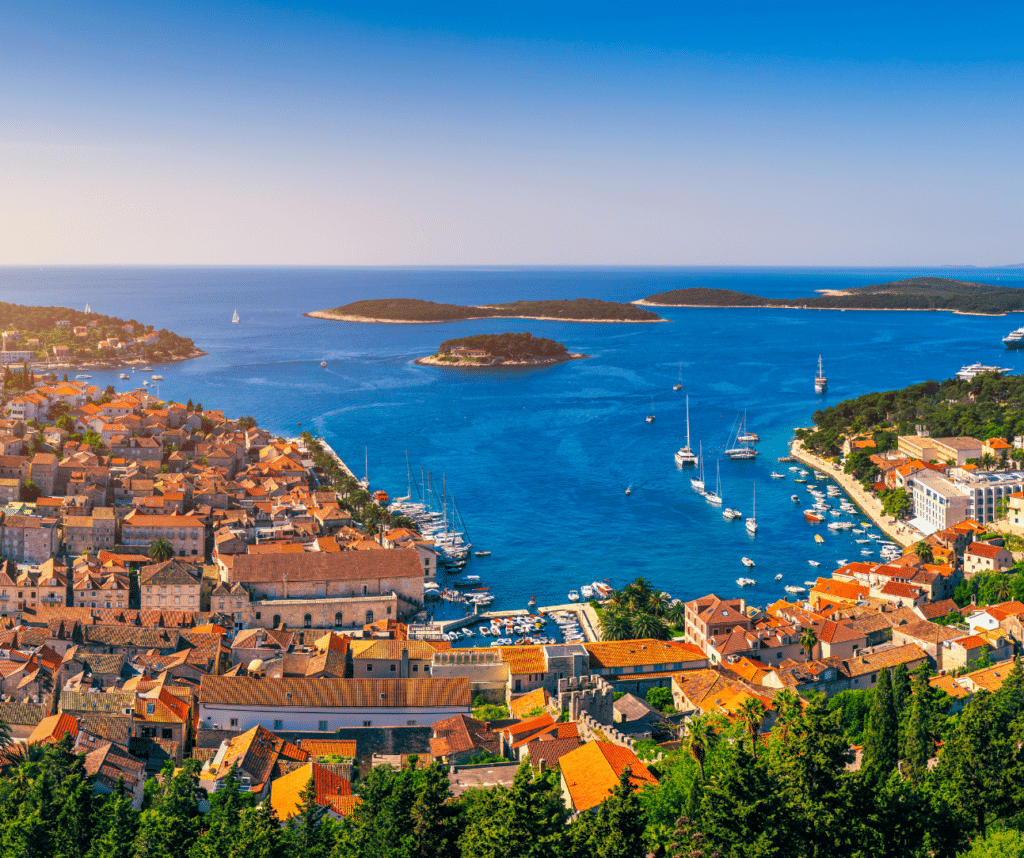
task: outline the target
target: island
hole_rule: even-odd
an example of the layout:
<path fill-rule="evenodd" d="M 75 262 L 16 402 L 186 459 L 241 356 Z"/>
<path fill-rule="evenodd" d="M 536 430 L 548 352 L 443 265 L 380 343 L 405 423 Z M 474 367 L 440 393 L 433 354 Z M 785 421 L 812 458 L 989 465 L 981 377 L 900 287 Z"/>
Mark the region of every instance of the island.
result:
<path fill-rule="evenodd" d="M 553 300 L 524 301 L 487 305 L 463 305 L 439 303 L 417 299 L 387 298 L 358 301 L 332 309 L 304 313 L 307 317 L 341 321 L 421 324 L 496 318 L 504 318 L 611 323 L 616 322 L 659 322 L 666 321 L 652 311 L 645 310 L 633 303 L 623 303 L 584 298 Z"/>
<path fill-rule="evenodd" d="M 417 359 L 416 363 L 435 366 L 481 367 L 544 366 L 589 357 L 584 354 L 572 353 L 562 344 L 550 339 L 532 336 L 529 332 L 521 333 L 507 333 L 477 335 L 443 341 L 434 355 Z"/>
<path fill-rule="evenodd" d="M 0 302 L 0 329 L 2 333 L 2 348 L 0 361 L 3 365 L 22 364 L 40 368 L 71 367 L 112 367 L 151 363 L 166 363 L 186 360 L 205 355 L 190 338 L 180 336 L 166 329 L 155 329 L 154 325 L 92 312 L 87 306 L 85 312 L 63 307 L 32 306 Z"/>
<path fill-rule="evenodd" d="M 819 296 L 793 299 L 776 299 L 730 290 L 699 287 L 672 290 L 651 295 L 633 303 L 643 306 L 711 307 L 727 308 L 738 307 L 853 310 L 914 310 L 949 311 L 962 314 L 997 315 L 1024 311 L 1024 289 L 936 277 L 918 277 L 891 282 L 844 289 L 818 290 Z"/>

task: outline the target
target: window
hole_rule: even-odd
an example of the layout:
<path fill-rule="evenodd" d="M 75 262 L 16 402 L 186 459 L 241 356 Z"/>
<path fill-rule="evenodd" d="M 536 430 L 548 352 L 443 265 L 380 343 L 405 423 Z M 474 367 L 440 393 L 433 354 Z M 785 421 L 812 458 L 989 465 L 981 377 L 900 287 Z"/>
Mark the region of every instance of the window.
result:
<path fill-rule="evenodd" d="M 308 613 L 304 615 L 304 628 L 311 628 L 312 622 L 312 616 Z"/>
<path fill-rule="evenodd" d="M 273 620 L 272 624 L 273 628 L 278 628 L 281 624 L 281 619 L 280 615 L 273 615 Z"/>
<path fill-rule="evenodd" d="M 255 615 L 255 619 L 257 620 L 261 619 L 261 612 L 256 612 Z"/>
<path fill-rule="evenodd" d="M 372 610 L 368 610 L 366 613 L 366 618 L 365 620 L 366 624 L 372 624 L 374 621 L 374 615 Z"/>
<path fill-rule="evenodd" d="M 362 723 L 363 727 L 371 727 L 372 725 L 372 721 L 370 720 L 364 720 Z"/>
<path fill-rule="evenodd" d="M 146 711 L 147 715 L 151 715 L 155 714 L 155 704 L 150 702 L 146 704 Z"/>
<path fill-rule="evenodd" d="M 407 720 L 407 726 L 415 726 L 416 724 L 416 720 Z"/>
<path fill-rule="evenodd" d="M 273 730 L 279 730 L 283 729 L 283 724 L 282 720 L 273 720 Z"/>
<path fill-rule="evenodd" d="M 239 723 L 239 719 L 235 718 L 231 718 L 230 721 L 230 726 L 233 727 L 238 727 Z"/>
<path fill-rule="evenodd" d="M 396 666 L 395 664 L 391 664 L 390 667 L 390 672 L 396 672 Z"/>
<path fill-rule="evenodd" d="M 372 663 L 368 663 L 367 666 L 367 672 L 372 672 L 373 668 L 373 667 Z"/>
<path fill-rule="evenodd" d="M 325 720 L 320 720 L 318 723 L 318 727 L 319 731 L 323 732 L 328 730 L 328 722 Z"/>
<path fill-rule="evenodd" d="M 162 728 L 162 739 L 167 740 L 173 740 L 173 730 L 170 728 Z"/>
<path fill-rule="evenodd" d="M 335 627 L 339 627 L 343 625 L 343 617 L 341 612 L 336 612 L 334 622 Z"/>
<path fill-rule="evenodd" d="M 412 667 L 412 671 L 414 672 L 418 672 L 418 665 L 415 665 L 415 663 Z"/>

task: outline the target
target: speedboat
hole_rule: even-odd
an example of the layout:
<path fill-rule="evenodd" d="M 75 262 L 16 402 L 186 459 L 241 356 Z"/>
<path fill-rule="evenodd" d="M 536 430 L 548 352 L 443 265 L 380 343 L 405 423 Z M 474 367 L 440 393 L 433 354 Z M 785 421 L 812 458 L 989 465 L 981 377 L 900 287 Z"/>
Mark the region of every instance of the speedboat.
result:
<path fill-rule="evenodd" d="M 727 508 L 723 510 L 722 516 L 727 520 L 731 520 L 736 519 L 742 517 L 742 514 L 738 510 L 731 508 Z"/>
<path fill-rule="evenodd" d="M 757 581 L 754 579 L 743 577 L 736 579 L 736 584 L 740 587 L 747 587 L 756 585 Z"/>
<path fill-rule="evenodd" d="M 781 581 L 783 577 L 781 573 L 775 576 L 775 581 Z"/>
<path fill-rule="evenodd" d="M 824 541 L 823 537 L 819 534 L 815 533 L 814 536 L 815 542 L 819 544 L 823 544 L 825 542 Z"/>
<path fill-rule="evenodd" d="M 784 588 L 786 592 L 793 594 L 797 594 L 806 592 L 806 588 L 801 586 L 795 585 L 788 585 Z"/>
<path fill-rule="evenodd" d="M 591 585 L 584 585 L 580 587 L 580 593 L 582 598 L 589 600 L 593 597 L 594 593 L 593 589 Z"/>
<path fill-rule="evenodd" d="M 810 560 L 808 562 L 810 566 L 819 567 L 820 565 L 820 561 Z"/>
<path fill-rule="evenodd" d="M 576 590 L 569 590 L 568 597 L 571 602 L 578 602 L 580 599 L 580 593 Z"/>
<path fill-rule="evenodd" d="M 784 479 L 785 475 L 774 471 L 769 475 L 773 479 Z"/>
<path fill-rule="evenodd" d="M 795 494 L 791 496 L 791 500 L 795 503 L 799 505 L 800 503 L 800 499 L 798 495 Z"/>
<path fill-rule="evenodd" d="M 120 373 L 119 378 L 122 380 L 129 380 L 130 376 L 126 373 Z"/>

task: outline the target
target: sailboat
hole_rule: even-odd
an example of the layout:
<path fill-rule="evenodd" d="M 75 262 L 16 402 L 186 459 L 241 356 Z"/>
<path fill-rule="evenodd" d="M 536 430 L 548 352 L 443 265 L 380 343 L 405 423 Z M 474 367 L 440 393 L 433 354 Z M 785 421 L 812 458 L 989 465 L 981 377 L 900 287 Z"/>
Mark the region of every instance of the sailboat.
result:
<path fill-rule="evenodd" d="M 747 518 L 745 523 L 746 529 L 750 534 L 756 533 L 758 526 L 756 520 L 756 486 L 753 490 L 752 508 L 752 512 L 751 516 Z"/>
<path fill-rule="evenodd" d="M 651 397 L 651 412 L 647 415 L 645 419 L 647 423 L 653 423 L 656 418 L 655 418 L 653 402 L 653 394 Z"/>
<path fill-rule="evenodd" d="M 720 462 L 716 462 L 716 488 L 715 492 L 704 492 L 704 496 L 708 503 L 714 506 L 721 506 L 722 504 L 720 477 Z"/>
<path fill-rule="evenodd" d="M 688 403 L 688 394 L 686 397 L 686 410 L 687 432 L 686 445 L 678 450 L 674 456 L 677 466 L 691 465 L 696 466 L 698 463 L 698 457 L 693 454 L 690 445 L 690 429 Z"/>
<path fill-rule="evenodd" d="M 91 314 L 91 308 L 89 303 L 87 303 L 84 310 L 85 314 Z"/>
<path fill-rule="evenodd" d="M 746 418 L 746 410 L 743 411 L 743 419 L 740 430 L 737 435 L 737 442 L 741 444 L 755 444 L 759 442 L 759 436 L 755 433 L 751 432 L 747 429 Z"/>
<path fill-rule="evenodd" d="M 690 479 L 691 486 L 697 491 L 703 494 L 705 489 L 704 472 L 702 453 L 702 447 L 700 444 L 698 457 L 699 467 L 699 476 Z"/>
<path fill-rule="evenodd" d="M 364 474 L 364 478 L 358 481 L 363 488 L 368 490 L 369 486 L 368 473 L 368 446 L 365 449 L 365 461 L 364 465 L 365 469 Z"/>
<path fill-rule="evenodd" d="M 238 324 L 240 322 L 240 318 L 236 308 L 234 311 L 231 322 L 234 324 Z"/>
<path fill-rule="evenodd" d="M 322 361 L 321 359 L 320 366 L 323 368 L 327 368 L 326 355 L 324 350 L 322 357 Z"/>
<path fill-rule="evenodd" d="M 817 375 L 814 380 L 814 384 L 815 392 L 819 394 L 825 393 L 827 389 L 827 378 L 823 372 L 821 355 L 819 355 L 819 366 Z"/>
<path fill-rule="evenodd" d="M 732 459 L 754 459 L 757 455 L 757 451 L 753 448 L 744 444 L 740 443 L 740 435 L 745 434 L 741 423 L 737 418 L 736 429 L 736 433 L 733 437 L 733 443 L 736 445 L 724 450 L 724 454 Z"/>
<path fill-rule="evenodd" d="M 673 385 L 673 390 L 678 391 L 683 388 L 682 379 L 682 365 L 680 362 L 679 367 L 679 379 L 677 384 Z"/>

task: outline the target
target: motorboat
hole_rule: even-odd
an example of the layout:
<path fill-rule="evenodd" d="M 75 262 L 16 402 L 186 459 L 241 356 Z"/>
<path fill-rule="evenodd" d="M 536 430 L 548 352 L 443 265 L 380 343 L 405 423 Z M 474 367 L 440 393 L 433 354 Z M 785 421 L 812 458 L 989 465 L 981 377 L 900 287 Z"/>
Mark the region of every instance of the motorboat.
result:
<path fill-rule="evenodd" d="M 754 579 L 745 577 L 741 577 L 736 580 L 736 584 L 740 587 L 746 587 L 755 586 L 758 582 Z"/>
<path fill-rule="evenodd" d="M 822 536 L 818 533 L 814 534 L 814 538 L 815 542 L 819 544 L 823 544 L 824 540 Z"/>
<path fill-rule="evenodd" d="M 129 380 L 130 378 L 129 374 L 125 373 L 120 373 L 118 377 L 122 380 Z"/>
<path fill-rule="evenodd" d="M 580 593 L 576 590 L 570 590 L 568 594 L 568 599 L 572 602 L 578 602 L 580 599 Z"/>
<path fill-rule="evenodd" d="M 810 510 L 805 510 L 804 513 L 806 520 L 814 524 L 818 524 L 824 520 L 823 516 L 817 514 Z"/>
<path fill-rule="evenodd" d="M 783 577 L 781 573 L 775 576 L 775 581 L 781 581 Z"/>
<path fill-rule="evenodd" d="M 744 566 L 750 568 L 756 566 L 755 561 L 748 557 L 745 556 L 740 559 Z"/>
<path fill-rule="evenodd" d="M 818 567 L 821 565 L 819 561 L 811 560 L 808 561 L 808 564 L 814 567 Z"/>
<path fill-rule="evenodd" d="M 731 508 L 725 508 L 722 514 L 724 519 L 729 520 L 733 520 L 742 517 L 741 512 L 735 509 Z"/>
<path fill-rule="evenodd" d="M 787 593 L 798 594 L 806 592 L 806 587 L 801 586 L 797 585 L 788 585 L 784 588 Z"/>
<path fill-rule="evenodd" d="M 165 378 L 161 375 L 157 374 L 151 376 L 151 379 L 155 381 L 161 381 Z"/>
<path fill-rule="evenodd" d="M 593 589 L 591 585 L 584 585 L 580 587 L 580 594 L 583 599 L 589 600 L 593 598 L 594 594 Z"/>
<path fill-rule="evenodd" d="M 792 496 L 791 494 L 791 499 L 794 503 L 799 504 L 800 504 L 800 499 L 798 495 L 794 494 Z"/>
<path fill-rule="evenodd" d="M 656 417 L 654 412 L 653 399 L 653 394 L 651 397 L 651 409 L 650 413 L 646 416 L 645 420 L 648 424 L 655 422 Z"/>
<path fill-rule="evenodd" d="M 774 471 L 769 475 L 773 479 L 785 479 L 785 475 Z"/>

